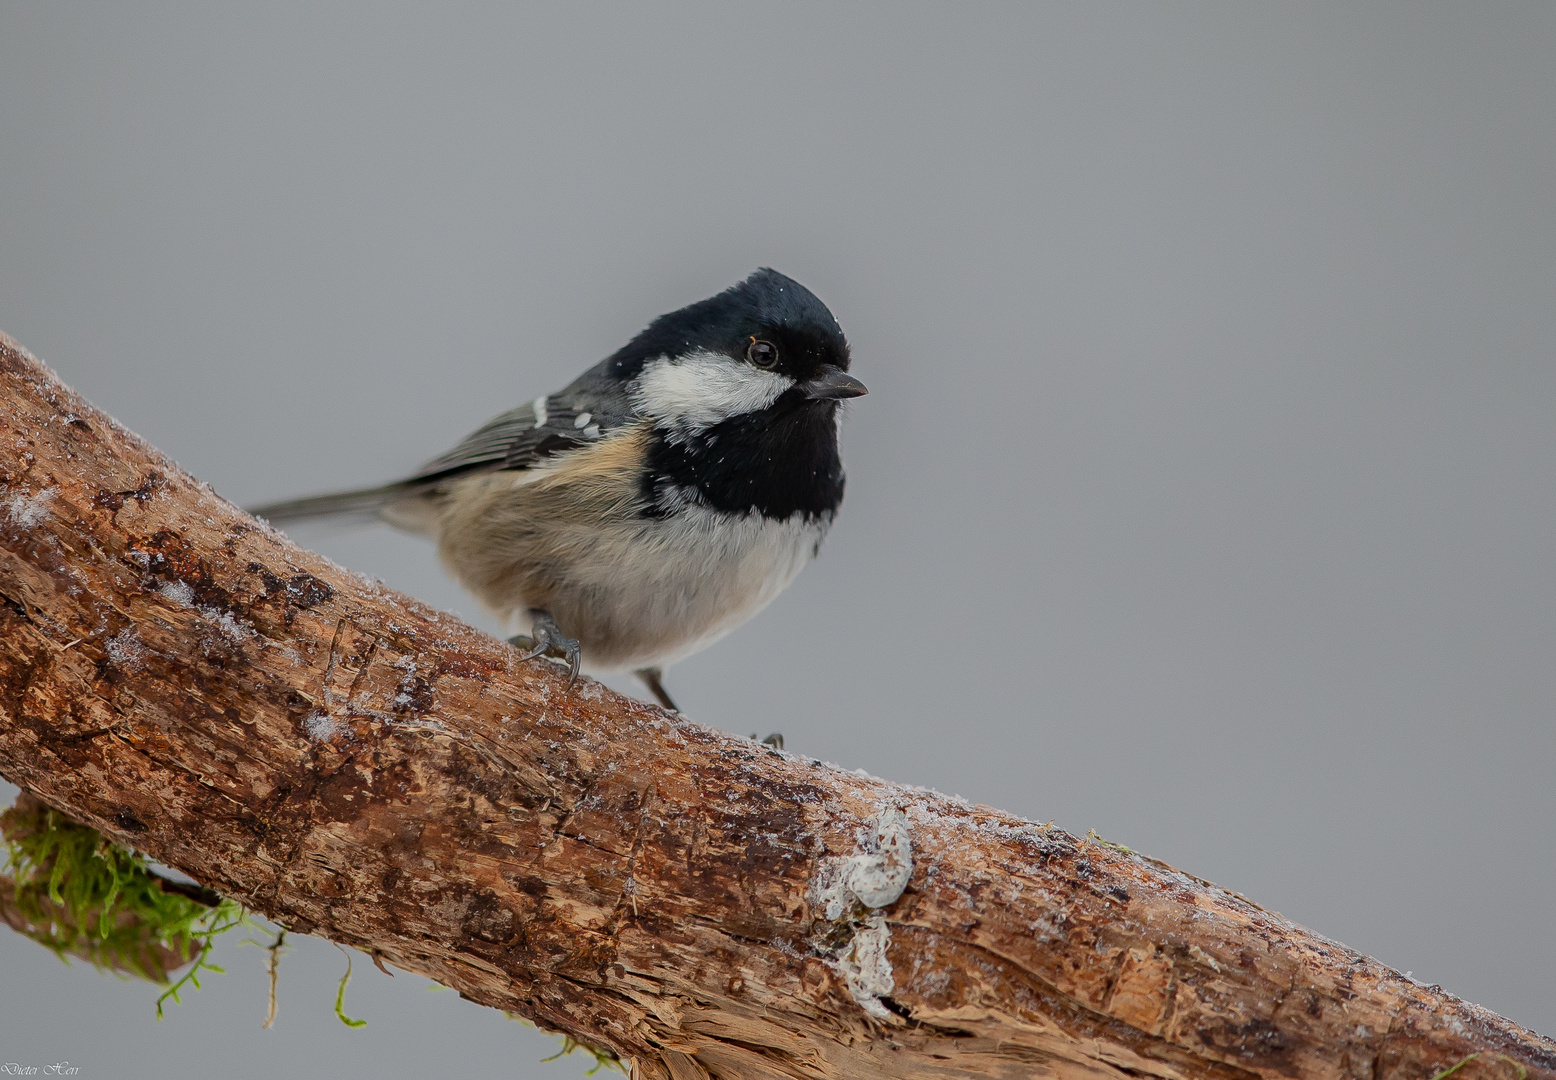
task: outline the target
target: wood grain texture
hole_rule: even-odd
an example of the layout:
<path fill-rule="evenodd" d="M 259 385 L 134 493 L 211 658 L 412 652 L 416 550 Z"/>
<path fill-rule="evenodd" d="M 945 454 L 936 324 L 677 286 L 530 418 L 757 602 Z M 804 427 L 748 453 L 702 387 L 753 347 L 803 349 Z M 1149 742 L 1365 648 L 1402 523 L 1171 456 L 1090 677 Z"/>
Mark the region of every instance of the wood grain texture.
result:
<path fill-rule="evenodd" d="M 60 809 L 296 930 L 337 940 L 623 1056 L 639 1078 L 1008 1077 L 1425 1080 L 1474 1053 L 1460 1080 L 1556 1080 L 1556 1045 L 1164 864 L 922 789 L 899 786 L 725 735 L 582 680 L 572 693 L 551 661 L 517 664 L 513 648 L 302 549 L 230 505 L 75 395 L 9 339 L 0 339 L 0 773 Z"/>

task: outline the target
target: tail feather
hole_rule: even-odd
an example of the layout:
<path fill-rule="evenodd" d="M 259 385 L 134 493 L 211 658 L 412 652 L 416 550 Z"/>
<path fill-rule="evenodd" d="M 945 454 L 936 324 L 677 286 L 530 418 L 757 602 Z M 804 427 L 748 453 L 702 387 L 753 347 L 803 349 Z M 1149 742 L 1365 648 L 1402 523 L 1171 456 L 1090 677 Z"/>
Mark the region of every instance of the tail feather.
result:
<path fill-rule="evenodd" d="M 278 526 L 296 522 L 324 518 L 366 521 L 376 520 L 385 506 L 410 494 L 407 485 L 400 482 L 379 487 L 321 495 L 277 502 L 249 508 L 247 512 Z"/>

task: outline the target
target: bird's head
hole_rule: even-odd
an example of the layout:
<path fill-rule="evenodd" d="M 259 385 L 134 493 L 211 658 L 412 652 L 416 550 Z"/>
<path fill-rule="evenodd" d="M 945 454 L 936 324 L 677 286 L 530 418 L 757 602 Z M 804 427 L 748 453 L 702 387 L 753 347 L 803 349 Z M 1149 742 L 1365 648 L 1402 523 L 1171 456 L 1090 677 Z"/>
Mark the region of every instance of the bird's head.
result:
<path fill-rule="evenodd" d="M 841 329 L 828 308 L 804 286 L 774 270 L 762 269 L 728 290 L 657 319 L 610 360 L 617 376 L 628 381 L 634 410 L 674 437 L 689 437 L 741 416 L 768 410 L 778 414 L 802 410 L 832 414 L 840 400 L 865 394 L 864 384 L 848 374 L 849 350 Z"/>

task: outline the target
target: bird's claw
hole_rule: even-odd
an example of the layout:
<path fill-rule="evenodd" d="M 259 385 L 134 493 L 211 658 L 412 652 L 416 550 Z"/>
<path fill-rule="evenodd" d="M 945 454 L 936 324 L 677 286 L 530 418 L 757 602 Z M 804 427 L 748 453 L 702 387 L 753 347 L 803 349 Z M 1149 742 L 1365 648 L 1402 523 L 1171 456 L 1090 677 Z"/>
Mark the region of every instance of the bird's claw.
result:
<path fill-rule="evenodd" d="M 563 635 L 550 615 L 544 612 L 535 612 L 531 636 L 517 635 L 509 639 L 510 643 L 529 650 L 518 659 L 523 662 L 545 655 L 551 655 L 564 660 L 568 663 L 570 673 L 568 687 L 572 688 L 578 676 L 581 662 L 581 653 L 578 641 Z"/>

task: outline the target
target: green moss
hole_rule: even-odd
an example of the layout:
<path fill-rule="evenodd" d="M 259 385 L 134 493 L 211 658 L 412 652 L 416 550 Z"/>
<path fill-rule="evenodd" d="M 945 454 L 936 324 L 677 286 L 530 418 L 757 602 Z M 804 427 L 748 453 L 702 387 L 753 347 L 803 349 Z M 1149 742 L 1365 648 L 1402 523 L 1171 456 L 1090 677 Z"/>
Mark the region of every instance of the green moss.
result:
<path fill-rule="evenodd" d="M 0 856 L 0 920 L 54 951 L 63 961 L 74 955 L 88 960 L 102 970 L 139 977 L 167 987 L 155 1004 L 159 1021 L 168 1000 L 179 1002 L 182 990 L 200 987 L 200 973 L 224 971 L 208 961 L 216 938 L 231 929 L 253 925 L 247 912 L 238 903 L 213 896 L 214 906 L 169 889 L 179 887 L 156 874 L 144 857 L 110 842 L 95 830 L 70 820 L 25 794 L 0 815 Z M 565 1037 L 561 1050 L 546 1062 L 583 1050 L 596 1060 L 590 1076 L 606 1067 L 625 1071 L 613 1052 Z M 275 1019 L 277 967 L 286 937 L 282 930 L 271 944 L 248 942 L 266 948 L 270 990 L 266 1028 Z M 344 1012 L 344 995 L 353 971 L 349 952 L 348 967 L 338 986 L 334 1013 L 347 1027 L 362 1028 L 366 1021 L 351 1018 Z M 172 974 L 187 966 L 175 982 Z"/>
<path fill-rule="evenodd" d="M 1528 1070 L 1519 1062 L 1505 1055 L 1482 1052 L 1477 1052 L 1469 1055 L 1433 1076 L 1430 1080 L 1445 1080 L 1469 1063 L 1483 1056 L 1488 1056 L 1511 1064 L 1518 1073 L 1518 1080 L 1527 1080 Z"/>
<path fill-rule="evenodd" d="M 1088 831 L 1086 839 L 1091 842 L 1108 849 L 1126 855 L 1135 855 L 1134 849 L 1104 839 L 1093 829 Z"/>
<path fill-rule="evenodd" d="M 564 1035 L 561 1049 L 554 1055 L 541 1059 L 541 1063 L 547 1063 L 558 1060 L 577 1051 L 582 1051 L 594 1057 L 595 1065 L 584 1075 L 593 1076 L 603 1068 L 609 1068 L 625 1073 L 627 1071 L 620 1060 L 612 1051 L 586 1043 Z M 512 1012 L 504 1011 L 504 1015 L 512 1021 L 540 1030 L 536 1024 L 524 1017 Z"/>
<path fill-rule="evenodd" d="M 603 1068 L 610 1068 L 626 1073 L 625 1069 L 614 1053 L 587 1043 L 578 1042 L 569 1036 L 564 1036 L 563 1046 L 558 1053 L 547 1058 L 541 1059 L 542 1063 L 554 1061 L 580 1050 L 589 1054 L 595 1059 L 595 1065 L 584 1075 L 593 1076 Z"/>
<path fill-rule="evenodd" d="M 25 795 L 0 816 L 0 832 L 4 837 L 4 877 L 0 879 L 0 901 L 6 901 L 8 923 L 62 957 L 79 956 L 102 969 L 167 985 L 177 969 L 193 964 L 157 1001 L 158 1017 L 167 998 L 179 1001 L 179 991 L 190 985 L 198 988 L 200 971 L 221 970 L 207 962 L 214 937 L 246 922 L 246 914 L 236 902 L 218 899 L 213 907 L 168 888 L 143 857 L 109 842 L 97 831 L 74 822 Z"/>
<path fill-rule="evenodd" d="M 344 1011 L 344 995 L 352 973 L 352 960 L 349 952 L 342 948 L 342 953 L 347 957 L 348 967 L 339 984 L 334 1009 L 337 1018 L 345 1025 L 352 1028 L 361 1028 L 366 1026 L 367 1020 L 349 1018 Z"/>

